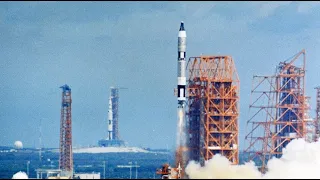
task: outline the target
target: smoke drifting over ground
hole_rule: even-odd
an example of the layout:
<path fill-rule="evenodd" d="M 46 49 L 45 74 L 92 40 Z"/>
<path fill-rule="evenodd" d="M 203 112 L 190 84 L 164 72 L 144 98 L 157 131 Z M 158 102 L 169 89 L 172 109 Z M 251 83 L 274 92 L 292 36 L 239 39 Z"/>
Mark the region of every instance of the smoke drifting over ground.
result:
<path fill-rule="evenodd" d="M 320 142 L 309 143 L 302 139 L 296 139 L 291 141 L 283 151 L 283 155 L 280 159 L 274 158 L 270 160 L 267 165 L 268 171 L 265 175 L 261 174 L 255 166 L 253 162 L 249 162 L 243 165 L 232 165 L 225 157 L 218 155 L 215 156 L 207 162 L 205 166 L 201 167 L 198 163 L 190 162 L 186 168 L 186 174 L 192 179 L 198 178 L 207 179 L 216 179 L 239 178 L 243 179 L 247 178 L 252 179 L 274 179 L 278 178 L 285 179 L 304 179 L 309 178 L 316 179 L 320 179 Z"/>
<path fill-rule="evenodd" d="M 19 172 L 13 175 L 12 179 L 28 179 L 28 177 L 26 173 L 24 172 L 19 171 Z"/>

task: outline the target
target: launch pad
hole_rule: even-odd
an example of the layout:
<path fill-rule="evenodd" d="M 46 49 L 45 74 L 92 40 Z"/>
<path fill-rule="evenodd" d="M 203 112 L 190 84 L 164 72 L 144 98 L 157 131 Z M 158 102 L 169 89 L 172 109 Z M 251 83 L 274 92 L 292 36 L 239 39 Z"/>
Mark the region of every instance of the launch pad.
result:
<path fill-rule="evenodd" d="M 125 146 L 125 142 L 122 140 L 113 140 L 115 139 L 110 140 L 106 139 L 101 139 L 103 140 L 99 140 L 98 143 L 99 147 L 121 147 Z"/>

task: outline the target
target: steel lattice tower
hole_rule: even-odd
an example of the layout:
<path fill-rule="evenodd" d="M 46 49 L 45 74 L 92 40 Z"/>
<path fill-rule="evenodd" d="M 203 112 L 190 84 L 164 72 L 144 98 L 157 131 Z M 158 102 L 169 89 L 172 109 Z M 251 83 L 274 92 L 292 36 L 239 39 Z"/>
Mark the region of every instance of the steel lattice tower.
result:
<path fill-rule="evenodd" d="M 307 138 L 308 114 L 307 116 L 308 108 L 307 103 L 308 99 L 305 95 L 305 50 L 302 50 L 291 58 L 289 62 L 280 62 L 276 70 L 276 74 L 271 76 L 254 76 L 252 85 L 250 111 L 253 114 L 247 122 L 247 127 L 250 130 L 246 136 L 248 146 L 245 150 L 245 152 L 249 153 L 249 160 L 255 161 L 257 165 L 262 167 L 261 168 L 262 173 L 266 171 L 266 162 L 272 157 L 281 157 L 283 148 L 293 139 L 298 138 Z"/>
<path fill-rule="evenodd" d="M 319 138 L 320 130 L 319 126 L 320 116 L 320 87 L 316 87 L 315 90 L 316 88 L 316 111 L 315 126 L 316 135 L 315 136 L 315 140 L 316 142 Z"/>
<path fill-rule="evenodd" d="M 116 147 L 125 146 L 125 142 L 121 139 L 119 131 L 119 90 L 122 89 L 128 89 L 124 87 L 110 87 L 111 93 L 110 91 L 109 104 L 108 110 L 107 127 L 107 131 L 108 135 L 106 139 L 102 139 L 98 141 L 99 146 L 102 147 Z"/>
<path fill-rule="evenodd" d="M 118 140 L 121 141 L 121 139 L 119 131 L 119 90 L 122 89 L 129 89 L 125 87 L 111 87 L 111 99 L 112 103 L 113 119 L 113 135 L 112 135 L 114 140 Z"/>
<path fill-rule="evenodd" d="M 119 133 L 118 123 L 119 101 L 119 88 L 111 87 L 111 99 L 112 103 L 113 117 L 113 130 L 112 135 L 114 140 L 120 140 Z"/>
<path fill-rule="evenodd" d="M 64 85 L 59 88 L 62 88 L 62 98 L 61 111 L 60 132 L 60 150 L 59 165 L 59 169 L 61 169 L 63 174 L 67 175 L 68 176 L 72 176 L 73 170 L 73 163 L 72 142 L 72 131 L 71 110 L 71 105 L 72 101 L 71 96 L 71 90 L 69 86 L 68 85 Z"/>
<path fill-rule="evenodd" d="M 228 56 L 201 56 L 199 57 L 193 57 L 189 58 L 188 66 L 189 70 L 187 90 L 188 94 L 187 119 L 189 123 L 190 142 L 189 144 L 190 160 L 200 161 L 203 166 L 205 161 L 211 159 L 214 155 L 219 154 L 224 156 L 233 164 L 239 164 L 238 137 L 239 96 L 240 81 L 232 57 Z"/>

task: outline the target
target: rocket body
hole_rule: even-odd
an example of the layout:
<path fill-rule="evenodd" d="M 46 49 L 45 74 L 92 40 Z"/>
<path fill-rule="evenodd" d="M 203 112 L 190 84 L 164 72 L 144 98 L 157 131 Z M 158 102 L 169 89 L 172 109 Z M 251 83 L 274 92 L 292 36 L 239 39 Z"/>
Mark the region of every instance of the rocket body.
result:
<path fill-rule="evenodd" d="M 110 95 L 109 99 L 108 114 L 108 140 L 112 140 L 113 139 L 112 135 L 113 129 L 113 118 L 112 103 L 112 98 Z"/>
<path fill-rule="evenodd" d="M 181 22 L 179 31 L 178 36 L 178 59 L 177 90 L 177 98 L 178 102 L 177 113 L 178 120 L 177 129 L 177 138 L 176 161 L 176 167 L 179 167 L 178 178 L 186 178 L 184 172 L 185 168 L 188 158 L 188 151 L 187 144 L 188 146 L 187 140 L 188 142 L 187 126 L 185 116 L 186 94 L 186 32 L 184 28 L 184 24 L 185 23 Z"/>
<path fill-rule="evenodd" d="M 186 88 L 186 65 L 186 32 L 184 28 L 184 24 L 182 21 L 181 23 L 178 35 L 178 84 L 177 88 L 178 92 L 178 103 L 182 105 L 186 99 L 186 92 L 185 94 Z"/>

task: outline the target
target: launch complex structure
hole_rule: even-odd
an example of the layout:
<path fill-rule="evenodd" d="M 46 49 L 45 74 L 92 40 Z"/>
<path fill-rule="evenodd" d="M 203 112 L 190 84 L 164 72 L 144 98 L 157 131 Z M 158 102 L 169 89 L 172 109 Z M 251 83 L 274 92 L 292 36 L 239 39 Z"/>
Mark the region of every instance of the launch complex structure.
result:
<path fill-rule="evenodd" d="M 61 85 L 62 93 L 61 111 L 60 124 L 60 131 L 59 154 L 59 169 L 36 169 L 37 175 L 37 179 L 42 179 L 43 178 L 43 174 L 48 174 L 46 175 L 48 179 L 72 179 L 74 176 L 73 160 L 72 141 L 72 127 L 71 106 L 72 102 L 71 93 L 71 88 L 66 84 L 62 86 Z"/>
<path fill-rule="evenodd" d="M 239 164 L 238 137 L 239 96 L 240 82 L 232 57 L 227 55 L 223 56 L 208 56 L 190 57 L 187 64 L 185 60 L 186 56 L 186 34 L 183 21 L 181 23 L 178 36 L 178 85 L 175 91 L 178 98 L 178 130 L 175 168 L 171 168 L 168 164 L 164 164 L 162 168 L 157 170 L 157 174 L 161 175 L 162 179 L 184 179 L 188 177 L 185 173 L 185 168 L 188 162 L 192 160 L 199 162 L 204 165 L 205 161 L 210 160 L 215 154 L 220 154 L 228 158 L 232 164 Z M 188 68 L 188 74 L 185 72 Z"/>
<path fill-rule="evenodd" d="M 309 106 L 310 97 L 306 96 L 305 91 L 305 79 L 306 71 L 305 67 L 306 63 L 305 50 L 302 50 L 295 55 L 284 62 L 280 62 L 276 69 L 276 73 L 269 76 L 253 76 L 253 80 L 251 94 L 250 112 L 251 116 L 247 122 L 247 128 L 249 130 L 245 138 L 248 145 L 244 151 L 249 154 L 249 160 L 254 160 L 264 174 L 267 170 L 266 165 L 269 159 L 273 157 L 281 158 L 283 150 L 290 141 L 297 138 L 303 138 L 308 142 L 317 141 L 319 136 L 319 123 L 320 101 L 320 94 L 319 87 L 316 88 L 317 90 L 316 118 L 309 118 L 310 104 Z"/>
<path fill-rule="evenodd" d="M 190 139 L 189 150 L 189 160 L 194 160 L 204 165 L 204 162 L 210 159 L 216 154 L 220 154 L 226 157 L 233 164 L 238 164 L 239 160 L 238 141 L 239 91 L 240 83 L 233 60 L 231 56 L 201 56 L 199 57 L 191 57 L 189 60 L 188 96 L 188 103 L 187 116 L 189 124 Z"/>
<path fill-rule="evenodd" d="M 198 162 L 203 166 L 207 160 L 218 154 L 224 156 L 234 165 L 239 164 L 239 122 L 239 102 L 240 82 L 233 59 L 227 55 L 190 57 L 186 64 L 186 33 L 183 22 L 181 22 L 178 37 L 178 85 L 174 92 L 178 98 L 178 129 L 175 168 L 166 163 L 156 173 L 161 175 L 162 179 L 173 179 L 188 178 L 185 174 L 185 166 L 192 160 Z M 247 122 L 247 129 L 245 151 L 249 156 L 248 161 L 253 160 L 263 174 L 267 171 L 266 166 L 269 159 L 273 157 L 280 158 L 283 150 L 290 141 L 297 138 L 303 138 L 309 142 L 317 141 L 319 137 L 320 105 L 320 87 L 315 88 L 317 92 L 316 101 L 316 118 L 310 118 L 310 97 L 306 96 L 305 90 L 306 58 L 304 49 L 285 61 L 279 63 L 274 74 L 269 76 L 253 75 L 250 106 L 250 117 Z"/>
<path fill-rule="evenodd" d="M 71 105 L 72 101 L 71 96 L 71 89 L 68 85 L 64 84 L 66 85 L 61 86 L 62 90 L 62 100 L 61 109 L 60 130 L 60 145 L 59 164 L 59 168 L 61 171 L 61 175 L 65 177 L 73 177 L 73 162 L 72 141 L 72 131 L 71 110 Z"/>
<path fill-rule="evenodd" d="M 73 162 L 72 139 L 72 129 L 71 106 L 72 101 L 71 94 L 71 88 L 66 84 L 61 86 L 62 90 L 61 117 L 60 122 L 60 127 L 59 160 L 59 169 L 54 171 L 56 173 L 60 174 L 60 178 L 67 178 L 72 179 L 74 176 Z M 111 91 L 109 99 L 108 120 L 108 134 L 107 139 L 100 140 L 99 143 L 100 146 L 124 146 L 124 141 L 120 140 L 119 136 L 118 123 L 118 108 L 119 94 L 118 96 L 119 89 L 127 89 L 125 88 L 119 88 L 111 87 Z M 37 169 L 39 175 L 41 172 L 41 178 L 43 173 L 48 171 L 53 172 L 53 170 L 49 170 Z M 59 178 L 58 176 L 54 178 Z"/>
<path fill-rule="evenodd" d="M 51 173 L 59 174 L 59 176 L 49 177 L 52 179 L 72 179 L 76 175 L 82 175 L 80 174 L 74 174 L 73 162 L 72 139 L 72 129 L 71 106 L 72 101 L 71 94 L 71 88 L 66 84 L 61 86 L 62 92 L 61 115 L 60 122 L 60 131 L 59 154 L 59 170 L 47 169 L 37 169 L 37 177 L 42 177 L 42 173 Z M 118 123 L 118 105 L 119 97 L 118 93 L 119 89 L 127 89 L 125 88 L 119 88 L 111 87 L 111 92 L 109 100 L 108 119 L 108 134 L 107 139 L 99 140 L 99 145 L 104 146 L 124 146 L 124 141 L 120 140 L 119 136 Z"/>
<path fill-rule="evenodd" d="M 118 121 L 119 123 L 119 89 L 125 89 L 127 88 L 110 87 L 111 92 L 110 93 L 108 109 L 107 130 L 107 138 L 105 139 L 99 140 L 98 145 L 101 147 L 118 147 L 125 146 L 125 142 L 124 141 L 120 139 Z"/>

